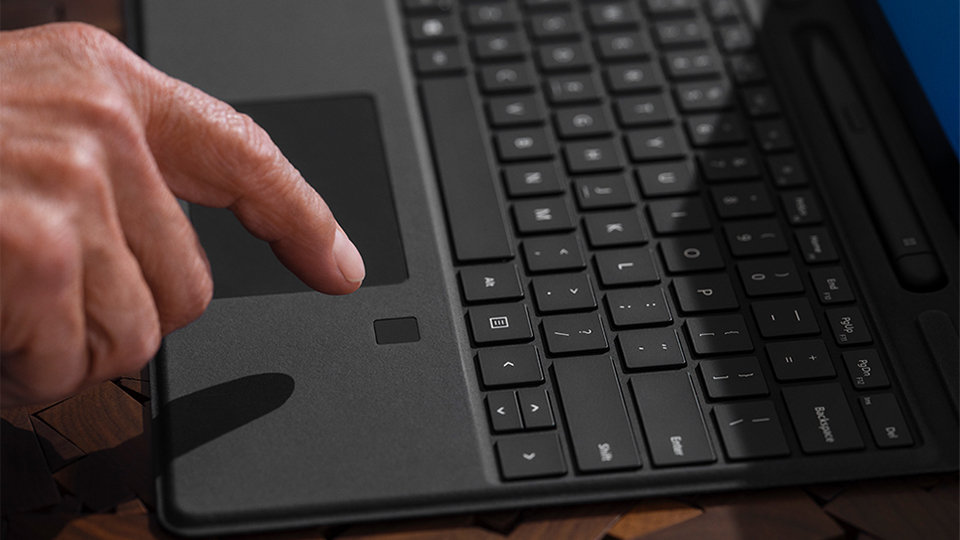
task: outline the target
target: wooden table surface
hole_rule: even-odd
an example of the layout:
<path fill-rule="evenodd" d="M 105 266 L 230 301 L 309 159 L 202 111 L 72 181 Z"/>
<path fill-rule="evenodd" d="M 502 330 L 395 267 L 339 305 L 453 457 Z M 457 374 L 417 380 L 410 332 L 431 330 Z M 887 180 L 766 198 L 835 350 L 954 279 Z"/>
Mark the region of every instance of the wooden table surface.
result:
<path fill-rule="evenodd" d="M 285 539 L 316 538 L 395 540 L 419 538 L 512 539 L 657 539 L 716 538 L 829 539 L 833 538 L 948 539 L 959 538 L 958 477 L 954 474 L 749 492 L 631 501 L 609 504 L 479 514 L 390 523 L 364 524 L 256 536 Z M 0 539 L 100 538 L 171 538 L 156 522 L 149 434 L 144 432 L 144 411 L 149 409 L 149 386 L 142 374 L 131 374 L 52 405 L 3 410 L 0 437 Z M 83 20 L 122 36 L 121 0 L 0 0 L 0 26 L 7 29 L 61 20 Z"/>

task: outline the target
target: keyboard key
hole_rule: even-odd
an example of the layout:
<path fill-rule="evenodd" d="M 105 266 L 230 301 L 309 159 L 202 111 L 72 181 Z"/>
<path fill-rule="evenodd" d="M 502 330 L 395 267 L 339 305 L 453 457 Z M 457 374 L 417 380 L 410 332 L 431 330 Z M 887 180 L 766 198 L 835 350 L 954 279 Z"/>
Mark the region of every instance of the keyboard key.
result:
<path fill-rule="evenodd" d="M 781 295 L 803 292 L 803 285 L 798 273 L 791 259 L 785 258 L 775 258 L 740 262 L 737 266 L 741 280 L 748 295 L 753 296 Z"/>
<path fill-rule="evenodd" d="M 768 395 L 768 390 L 757 357 L 722 358 L 700 361 L 698 368 L 708 395 L 712 399 L 725 399 Z"/>
<path fill-rule="evenodd" d="M 621 170 L 624 166 L 624 161 L 619 146 L 615 140 L 593 140 L 582 142 L 564 144 L 564 155 L 567 167 L 571 174 L 578 174 Z"/>
<path fill-rule="evenodd" d="M 716 241 L 712 235 L 703 235 L 678 238 L 666 238 L 661 240 L 660 245 L 666 267 L 671 273 L 678 273 L 717 269 L 722 269 L 725 265 Z"/>
<path fill-rule="evenodd" d="M 500 159 L 504 162 L 549 158 L 555 154 L 555 149 L 552 141 L 543 128 L 529 128 L 499 132 L 495 137 L 496 146 Z"/>
<path fill-rule="evenodd" d="M 630 382 L 654 465 L 668 466 L 710 463 L 716 460 L 704 422 L 702 412 L 689 374 L 684 372 L 660 372 L 631 377 Z"/>
<path fill-rule="evenodd" d="M 551 72 L 587 69 L 592 59 L 582 45 L 578 43 L 570 44 L 553 44 L 540 46 L 537 51 L 537 57 L 538 63 L 541 69 L 546 72 Z"/>
<path fill-rule="evenodd" d="M 428 17 L 419 17 L 411 18 L 408 22 L 408 35 L 415 44 L 427 43 L 446 42 L 456 41 L 457 37 L 457 31 L 455 22 L 453 18 L 447 15 L 437 15 Z"/>
<path fill-rule="evenodd" d="M 805 260 L 809 263 L 836 262 L 839 258 L 836 249 L 830 236 L 826 228 L 818 227 L 819 228 L 802 229 L 795 232 L 796 238 L 802 254 Z"/>
<path fill-rule="evenodd" d="M 750 84 L 764 81 L 766 78 L 766 72 L 760 59 L 756 54 L 738 54 L 729 57 L 729 63 L 730 71 L 735 81 L 740 84 Z"/>
<path fill-rule="evenodd" d="M 657 64 L 649 61 L 608 67 L 604 72 L 610 93 L 627 93 L 660 89 L 663 84 L 663 77 Z"/>
<path fill-rule="evenodd" d="M 564 192 L 560 179 L 562 175 L 555 161 L 519 164 L 504 167 L 503 174 L 509 196 L 517 197 L 558 194 Z"/>
<path fill-rule="evenodd" d="M 714 51 L 706 50 L 666 53 L 665 62 L 669 76 L 673 79 L 719 75 L 722 71 L 722 63 Z"/>
<path fill-rule="evenodd" d="M 727 224 L 724 228 L 731 251 L 736 257 L 783 253 L 789 250 L 777 221 L 772 220 L 754 220 Z"/>
<path fill-rule="evenodd" d="M 415 68 L 418 74 L 425 76 L 437 74 L 449 74 L 462 72 L 464 68 L 465 64 L 462 53 L 458 46 L 438 46 L 434 47 L 418 48 L 415 52 Z"/>
<path fill-rule="evenodd" d="M 754 349 L 742 315 L 725 315 L 691 318 L 687 319 L 686 324 L 694 351 L 702 355 L 710 355 L 750 351 Z"/>
<path fill-rule="evenodd" d="M 761 335 L 768 338 L 816 334 L 821 331 L 808 300 L 802 299 L 783 299 L 753 302 L 752 307 Z"/>
<path fill-rule="evenodd" d="M 659 283 L 660 279 L 651 251 L 645 248 L 629 248 L 625 249 L 609 250 L 597 252 L 595 258 L 598 273 L 601 283 L 605 286 L 616 286 Z"/>
<path fill-rule="evenodd" d="M 687 319 L 686 324 L 694 351 L 702 355 L 710 355 L 740 352 L 753 351 L 753 346 L 742 315 L 721 315 L 717 316 L 691 318 Z"/>
<path fill-rule="evenodd" d="M 607 175 L 579 178 L 574 181 L 573 189 L 577 199 L 579 207 L 584 210 L 593 210 L 633 206 L 636 204 L 633 194 L 628 185 L 626 178 L 622 174 L 618 175 Z"/>
<path fill-rule="evenodd" d="M 677 84 L 675 90 L 679 107 L 683 112 L 695 112 L 726 109 L 733 105 L 729 81 L 723 80 L 716 81 L 712 80 Z"/>
<path fill-rule="evenodd" d="M 542 124 L 546 117 L 543 107 L 534 96 L 512 96 L 491 99 L 487 105 L 488 117 L 491 125 L 495 127 L 505 127 L 521 125 L 533 125 Z"/>
<path fill-rule="evenodd" d="M 665 94 L 658 94 L 633 97 L 625 97 L 615 100 L 615 106 L 619 121 L 623 126 L 628 127 L 652 125 L 672 122 L 675 115 Z"/>
<path fill-rule="evenodd" d="M 702 45 L 709 33 L 702 24 L 696 19 L 681 19 L 679 20 L 672 20 L 656 23 L 653 28 L 653 33 L 661 47 L 666 48 L 673 46 L 679 46 Z"/>
<path fill-rule="evenodd" d="M 559 137 L 564 139 L 571 138 L 611 135 L 611 124 L 604 109 L 600 107 L 579 107 L 570 109 L 558 109 L 554 116 L 555 124 Z"/>
<path fill-rule="evenodd" d="M 837 382 L 784 388 L 782 392 L 802 448 L 805 453 L 822 453 L 858 449 L 863 448 L 863 443 L 841 387 Z"/>
<path fill-rule="evenodd" d="M 643 161 L 664 159 L 685 157 L 689 152 L 684 136 L 676 126 L 650 128 L 631 131 L 627 133 L 627 141 L 631 157 L 635 161 Z"/>
<path fill-rule="evenodd" d="M 587 274 L 575 273 L 577 274 L 564 274 L 535 277 L 532 281 L 533 290 L 538 309 L 543 313 L 552 313 L 574 311 L 591 310 L 597 307 L 590 278 Z"/>
<path fill-rule="evenodd" d="M 479 345 L 502 343 L 531 341 L 533 337 L 530 321 L 524 304 L 497 304 L 486 306 L 479 306 L 471 308 L 468 315 L 472 332 L 475 342 Z"/>
<path fill-rule="evenodd" d="M 636 11 L 631 3 L 623 2 L 606 2 L 604 3 L 590 5 L 587 12 L 589 24 L 594 28 L 601 30 L 613 28 L 636 27 L 639 21 L 639 15 Z"/>
<path fill-rule="evenodd" d="M 620 332 L 617 339 L 624 363 L 628 371 L 683 367 L 686 363 L 677 333 L 673 328 L 646 328 L 642 330 Z"/>
<path fill-rule="evenodd" d="M 730 280 L 725 274 L 709 274 L 673 278 L 673 285 L 678 301 L 681 310 L 687 313 L 695 313 L 736 309 L 739 305 Z"/>
<path fill-rule="evenodd" d="M 491 93 L 523 91 L 533 89 L 534 77 L 529 66 L 521 63 L 481 67 L 479 73 L 480 85 L 483 91 Z"/>
<path fill-rule="evenodd" d="M 581 31 L 579 21 L 570 13 L 549 13 L 547 14 L 534 15 L 530 20 L 530 25 L 532 37 L 537 40 L 543 40 L 559 38 L 575 38 L 579 36 Z"/>
<path fill-rule="evenodd" d="M 529 430 L 533 429 L 554 428 L 555 424 L 547 391 L 545 389 L 533 388 L 517 390 L 517 396 L 519 403 L 525 429 Z"/>
<path fill-rule="evenodd" d="M 718 146 L 745 142 L 747 135 L 742 120 L 738 114 L 724 113 L 689 116 L 685 122 L 692 144 L 697 147 Z"/>
<path fill-rule="evenodd" d="M 493 388 L 543 383 L 543 378 L 538 351 L 533 345 L 483 349 L 478 352 L 477 358 L 482 382 L 485 387 Z"/>
<path fill-rule="evenodd" d="M 403 0 L 403 8 L 406 13 L 424 13 L 449 11 L 451 6 L 448 0 Z"/>
<path fill-rule="evenodd" d="M 504 2 L 483 2 L 485 3 L 473 4 L 466 6 L 466 16 L 467 26 L 476 30 L 484 30 L 494 28 L 511 27 L 516 25 L 520 20 L 520 15 L 515 6 L 512 4 Z"/>
<path fill-rule="evenodd" d="M 815 290 L 819 299 L 822 304 L 828 304 L 843 303 L 853 301 L 855 298 L 845 273 L 841 267 L 829 267 L 815 269 L 810 271 L 810 276 Z"/>
<path fill-rule="evenodd" d="M 787 219 L 792 225 L 802 225 L 819 224 L 823 219 L 819 204 L 811 192 L 807 190 L 781 194 L 781 198 Z"/>
<path fill-rule="evenodd" d="M 603 34 L 598 37 L 596 43 L 597 55 L 603 60 L 620 60 L 644 58 L 652 52 L 652 48 L 646 35 L 641 33 L 618 33 L 614 34 Z"/>
<path fill-rule="evenodd" d="M 736 19 L 740 14 L 739 6 L 735 0 L 709 0 L 707 4 L 708 6 L 707 10 L 708 14 L 713 21 L 720 22 L 732 19 Z"/>
<path fill-rule="evenodd" d="M 769 152 L 793 149 L 794 144 L 792 136 L 786 124 L 783 120 L 775 119 L 777 120 L 766 120 L 754 122 L 754 130 L 760 147 Z"/>
<path fill-rule="evenodd" d="M 672 234 L 710 230 L 712 226 L 704 204 L 700 198 L 692 197 L 676 198 L 651 201 L 647 206 L 654 229 L 658 234 Z"/>
<path fill-rule="evenodd" d="M 518 431 L 522 429 L 522 423 L 516 397 L 514 391 L 501 391 L 488 394 L 486 401 L 493 431 L 499 433 L 513 431 Z"/>
<path fill-rule="evenodd" d="M 844 345 L 867 344 L 872 342 L 872 339 L 862 314 L 859 308 L 852 306 L 828 310 L 826 314 L 829 328 L 835 340 L 838 345 Z"/>
<path fill-rule="evenodd" d="M 894 395 L 889 393 L 861 397 L 859 401 L 874 439 L 878 447 L 883 448 L 907 447 L 914 445 L 913 440 L 901 410 Z"/>
<path fill-rule="evenodd" d="M 527 269 L 532 273 L 583 269 L 586 265 L 577 238 L 571 235 L 534 238 L 527 239 L 523 243 L 523 250 L 527 265 Z"/>
<path fill-rule="evenodd" d="M 687 194 L 696 192 L 698 188 L 698 182 L 691 163 L 687 161 L 678 161 L 674 162 L 662 162 L 639 166 L 634 169 L 642 191 L 645 197 L 652 197 Z"/>
<path fill-rule="evenodd" d="M 753 48 L 754 44 L 754 36 L 752 31 L 743 23 L 735 23 L 722 25 L 717 28 L 718 40 L 722 49 L 728 53 L 743 52 Z"/>
<path fill-rule="evenodd" d="M 718 185 L 711 190 L 715 207 L 719 216 L 725 219 L 734 218 L 753 217 L 772 214 L 774 209 L 764 185 L 758 181 L 749 183 L 727 184 Z"/>
<path fill-rule="evenodd" d="M 755 154 L 749 148 L 738 148 L 738 149 L 702 151 L 699 156 L 700 165 L 707 180 L 714 181 L 722 181 L 754 178 L 760 176 L 760 171 Z"/>
<path fill-rule="evenodd" d="M 776 97 L 771 87 L 767 86 L 759 86 L 761 87 L 745 88 L 740 91 L 741 99 L 748 114 L 753 117 L 759 117 L 775 115 L 780 113 L 780 108 Z"/>
<path fill-rule="evenodd" d="M 663 291 L 660 287 L 646 287 L 640 288 L 615 290 L 607 293 L 606 298 L 613 325 L 620 327 L 628 327 L 661 325 L 669 323 L 673 320 L 667 305 Z"/>
<path fill-rule="evenodd" d="M 516 266 L 510 263 L 489 265 L 474 267 L 465 267 L 460 272 L 460 279 L 464 297 L 467 303 L 520 299 L 523 295 Z"/>
<path fill-rule="evenodd" d="M 780 422 L 772 402 L 768 401 L 757 401 L 744 403 L 718 404 L 713 407 L 713 412 L 727 456 L 731 460 L 745 460 L 789 455 L 789 451 Z"/>
<path fill-rule="evenodd" d="M 689 14 L 693 13 L 697 5 L 697 0 L 645 0 L 644 3 L 648 12 L 655 17 L 659 16 Z"/>
<path fill-rule="evenodd" d="M 781 381 L 788 381 L 835 377 L 836 373 L 831 359 L 825 345 L 822 340 L 806 340 L 798 341 L 769 343 L 766 347 L 767 353 L 774 370 L 777 379 Z"/>
<path fill-rule="evenodd" d="M 807 174 L 798 155 L 790 153 L 768 156 L 766 159 L 768 167 L 776 185 L 779 187 L 786 187 L 803 186 L 808 184 Z"/>
<path fill-rule="evenodd" d="M 854 351 L 844 351 L 842 356 L 852 383 L 857 390 L 864 390 L 888 387 L 890 383 L 878 353 L 874 348 Z"/>
<path fill-rule="evenodd" d="M 552 354 L 559 355 L 564 354 L 607 351 L 608 344 L 601 320 L 595 312 L 582 314 L 560 315 L 543 317 L 542 324 L 547 350 Z"/>
<path fill-rule="evenodd" d="M 578 469 L 583 472 L 599 472 L 639 468 L 641 463 L 620 389 L 619 378 L 611 360 L 608 356 L 558 359 L 553 364 L 560 404 L 562 408 Z"/>
<path fill-rule="evenodd" d="M 598 84 L 592 74 L 574 74 L 547 78 L 545 85 L 545 91 L 550 102 L 557 105 L 594 102 L 599 101 L 601 95 Z"/>
<path fill-rule="evenodd" d="M 558 437 L 554 432 L 547 433 L 526 434 L 500 438 L 496 444 L 496 448 L 502 476 L 506 480 L 514 480 L 564 475 L 567 471 Z"/>
<path fill-rule="evenodd" d="M 518 232 L 522 235 L 527 234 L 535 234 L 568 231 L 576 227 L 568 211 L 566 199 L 562 197 L 553 198 L 531 199 L 516 202 L 513 206 L 513 212 Z"/>
<path fill-rule="evenodd" d="M 479 61 L 502 60 L 522 58 L 525 54 L 523 38 L 519 34 L 511 33 L 499 33 L 478 36 L 473 39 L 472 44 L 472 49 L 474 57 Z"/>
<path fill-rule="evenodd" d="M 509 259 L 513 257 L 513 243 L 507 233 L 494 180 L 494 173 L 484 152 L 463 152 L 463 148 L 483 148 L 487 143 L 481 132 L 480 119 L 474 107 L 474 95 L 468 80 L 461 78 L 427 79 L 421 83 L 423 101 L 447 215 L 457 217 L 448 221 L 456 258 L 460 263 L 493 259 Z"/>
<path fill-rule="evenodd" d="M 584 219 L 584 224 L 591 246 L 596 247 L 608 247 L 639 244 L 646 243 L 647 238 L 642 226 L 639 213 L 635 210 L 621 211 L 587 215 Z"/>

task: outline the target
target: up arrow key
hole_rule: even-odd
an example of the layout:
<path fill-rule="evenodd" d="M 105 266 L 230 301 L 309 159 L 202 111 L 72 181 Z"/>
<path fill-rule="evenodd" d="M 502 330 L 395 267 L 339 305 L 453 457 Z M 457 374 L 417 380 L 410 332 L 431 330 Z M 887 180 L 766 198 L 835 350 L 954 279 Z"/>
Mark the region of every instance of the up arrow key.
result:
<path fill-rule="evenodd" d="M 514 367 L 515 365 L 514 363 L 510 361 L 506 361 L 503 365 L 504 368 L 509 367 Z"/>

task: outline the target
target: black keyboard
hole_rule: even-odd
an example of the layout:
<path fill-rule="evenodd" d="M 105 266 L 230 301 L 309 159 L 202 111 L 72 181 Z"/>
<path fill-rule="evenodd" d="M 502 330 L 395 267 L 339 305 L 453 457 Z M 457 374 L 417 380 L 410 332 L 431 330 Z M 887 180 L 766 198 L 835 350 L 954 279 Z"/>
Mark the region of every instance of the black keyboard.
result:
<path fill-rule="evenodd" d="M 907 409 L 888 372 L 876 329 L 858 305 L 859 295 L 814 184 L 754 44 L 754 35 L 737 1 L 666 0 L 579 2 L 568 0 L 470 1 L 402 0 L 407 35 L 443 199 L 493 447 L 504 480 L 656 469 L 845 452 L 878 452 L 916 445 Z"/>

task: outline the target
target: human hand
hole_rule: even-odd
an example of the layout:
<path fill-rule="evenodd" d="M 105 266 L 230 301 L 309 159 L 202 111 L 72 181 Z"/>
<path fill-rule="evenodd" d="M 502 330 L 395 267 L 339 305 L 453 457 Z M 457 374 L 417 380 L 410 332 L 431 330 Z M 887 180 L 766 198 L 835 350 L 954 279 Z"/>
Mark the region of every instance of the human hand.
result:
<path fill-rule="evenodd" d="M 256 124 L 227 105 L 154 69 L 105 32 L 83 24 L 60 24 L 0 34 L 0 286 L 0 403 L 4 406 L 58 400 L 87 385 L 139 369 L 155 354 L 163 335 L 192 321 L 204 311 L 214 291 L 208 263 L 195 233 L 175 197 L 208 206 L 230 208 L 252 234 L 269 242 L 278 258 L 307 284 L 325 293 L 346 294 L 358 288 L 365 274 L 363 261 L 322 200 Z"/>

